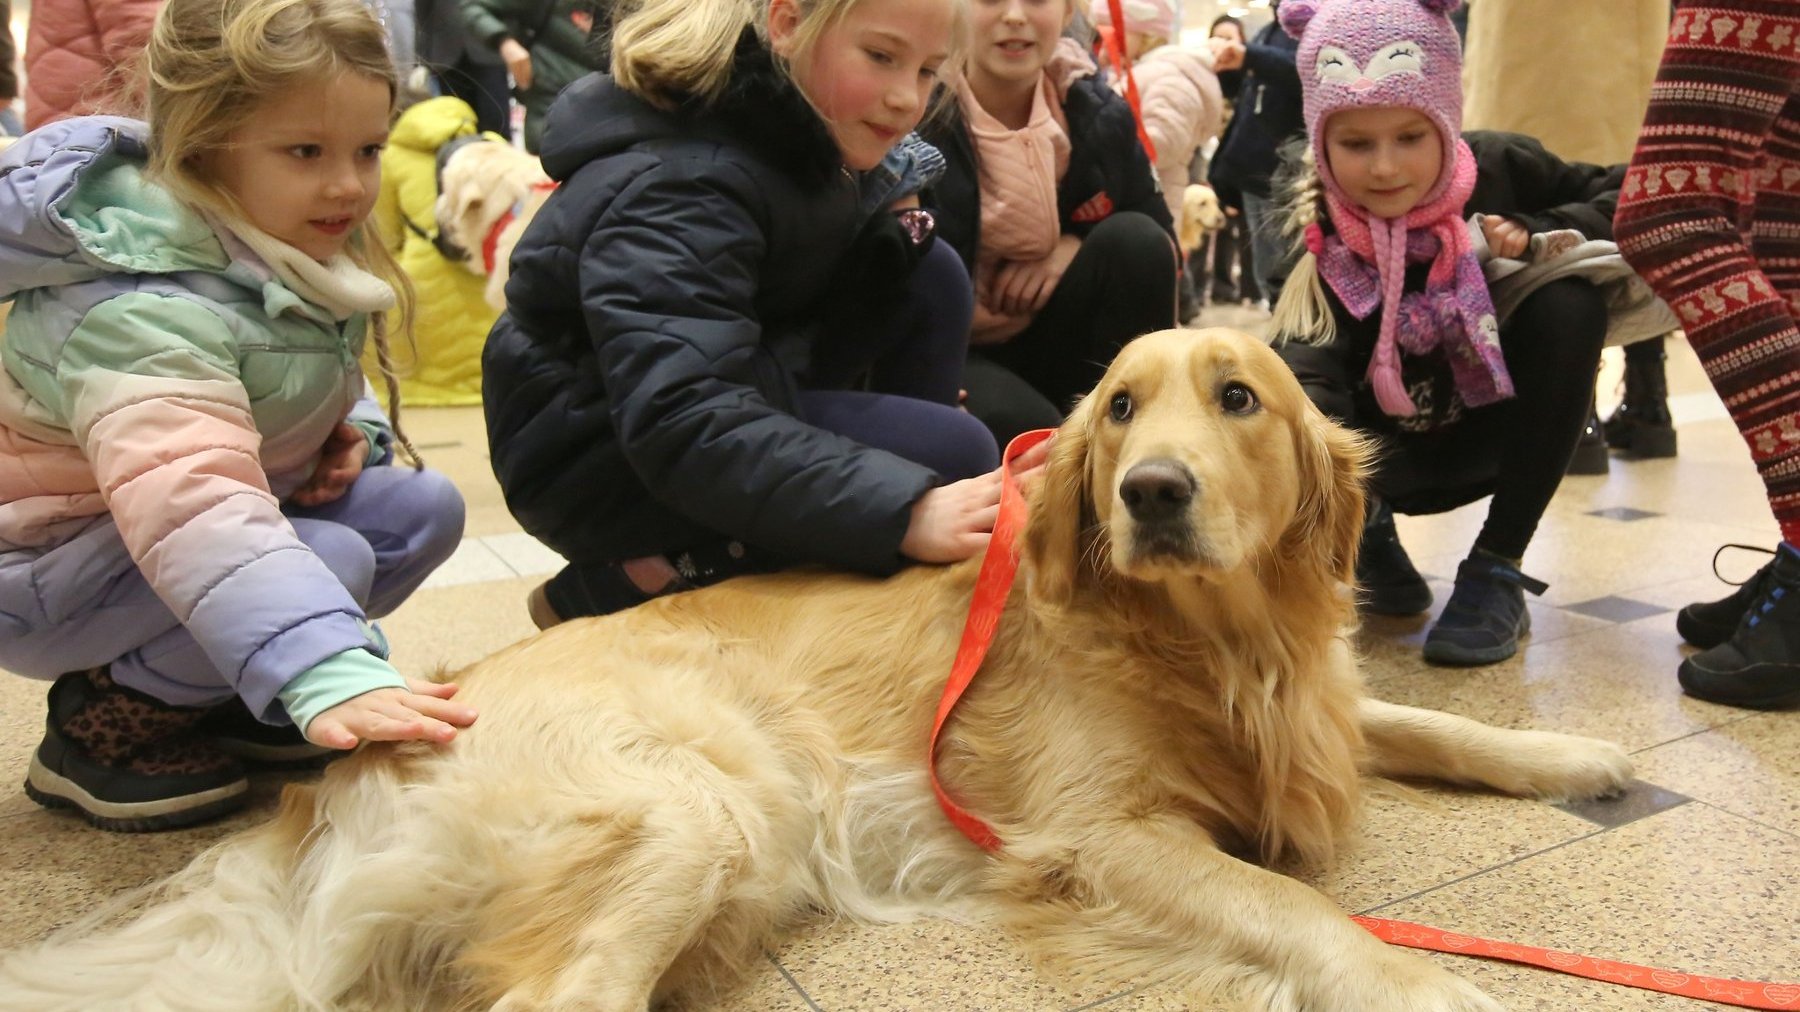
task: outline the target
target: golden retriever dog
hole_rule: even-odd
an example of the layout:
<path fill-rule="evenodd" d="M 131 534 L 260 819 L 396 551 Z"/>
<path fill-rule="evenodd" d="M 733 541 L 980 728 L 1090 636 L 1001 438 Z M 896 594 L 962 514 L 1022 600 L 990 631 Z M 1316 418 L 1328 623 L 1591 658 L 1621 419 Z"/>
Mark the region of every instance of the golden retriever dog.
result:
<path fill-rule="evenodd" d="M 547 198 L 552 186 L 538 159 L 502 141 L 482 140 L 461 145 L 445 161 L 440 175 L 437 214 L 439 232 L 466 252 L 462 265 L 473 273 L 487 276 L 484 299 L 497 310 L 505 309 L 504 287 L 509 273 L 510 253 L 532 218 Z"/>
<path fill-rule="evenodd" d="M 1327 859 L 1357 817 L 1362 776 L 1433 777 L 1538 798 L 1576 798 L 1618 790 L 1631 773 L 1626 754 L 1604 741 L 1487 725 L 1365 698 L 1347 634 L 1354 614 L 1349 582 L 1362 521 L 1365 445 L 1318 413 L 1274 352 L 1246 334 L 1216 330 L 1159 332 L 1132 342 L 1058 432 L 1032 500 L 1018 577 L 984 667 L 945 728 L 938 764 L 948 793 L 995 829 L 1004 846 L 990 854 L 957 833 L 928 786 L 926 741 L 970 602 L 979 562 L 911 568 L 887 580 L 812 571 L 738 579 L 606 617 L 567 622 L 502 651 L 456 676 L 482 718 L 449 745 L 373 746 L 330 767 L 317 787 L 290 788 L 273 823 L 220 844 L 163 887 L 133 924 L 87 928 L 0 959 L 0 1006 L 36 1009 L 538 1009 L 636 1012 L 718 988 L 807 910 L 882 920 L 951 910 L 1004 924 L 1053 970 L 1175 982 L 1268 1011 L 1451 1012 L 1500 1008 L 1473 986 L 1425 958 L 1380 943 L 1322 895 L 1272 866 Z"/>
<path fill-rule="evenodd" d="M 1177 231 L 1179 245 L 1183 254 L 1190 254 L 1201 246 L 1206 236 L 1223 228 L 1226 220 L 1216 193 L 1211 187 L 1205 184 L 1194 183 L 1187 186 L 1183 193 L 1182 212 Z"/>

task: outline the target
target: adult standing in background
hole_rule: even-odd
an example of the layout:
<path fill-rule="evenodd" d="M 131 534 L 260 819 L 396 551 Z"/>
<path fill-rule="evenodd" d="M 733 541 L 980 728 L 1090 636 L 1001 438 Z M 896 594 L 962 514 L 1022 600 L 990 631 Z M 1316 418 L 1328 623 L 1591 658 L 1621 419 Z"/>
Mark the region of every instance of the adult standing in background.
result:
<path fill-rule="evenodd" d="M 1208 175 L 1216 190 L 1235 190 L 1240 194 L 1253 252 L 1253 269 L 1261 296 L 1273 304 L 1279 293 L 1273 278 L 1285 276 L 1288 244 L 1279 233 L 1279 220 L 1271 196 L 1271 179 L 1279 162 L 1279 148 L 1288 140 L 1304 134 L 1301 82 L 1294 62 L 1298 44 L 1273 18 L 1247 45 L 1216 37 L 1208 40 L 1215 54 L 1215 72 L 1244 70 L 1232 117 Z"/>
<path fill-rule="evenodd" d="M 505 65 L 496 51 L 473 38 L 463 16 L 460 0 L 415 0 L 418 60 L 429 70 L 441 93 L 461 99 L 475 111 L 478 130 L 511 138 L 510 109 Z"/>
<path fill-rule="evenodd" d="M 471 37 L 499 54 L 514 82 L 514 95 L 525 108 L 524 143 L 529 153 L 538 153 L 544 118 L 557 94 L 568 85 L 599 66 L 587 44 L 587 36 L 594 15 L 588 0 L 460 0 L 462 14 Z"/>
<path fill-rule="evenodd" d="M 33 0 L 27 31 L 25 59 L 25 125 L 28 130 L 71 116 L 110 112 L 141 113 L 142 96 L 132 79 L 133 67 L 146 44 L 161 0 Z"/>
<path fill-rule="evenodd" d="M 1663 47 L 1670 16 L 1670 0 L 1609 0 L 1605 3 L 1569 3 L 1564 0 L 1494 0 L 1469 7 L 1469 29 L 1464 70 L 1465 120 L 1470 128 L 1508 131 L 1537 137 L 1551 153 L 1570 161 L 1613 166 L 1631 159 Z M 1570 466 L 1570 474 L 1605 474 L 1609 468 L 1608 445 L 1628 457 L 1670 457 L 1676 451 L 1676 434 L 1668 408 L 1663 337 L 1629 344 L 1625 349 L 1624 397 L 1617 411 L 1603 423 L 1593 412 Z"/>
<path fill-rule="evenodd" d="M 1615 237 L 1626 258 L 1683 320 L 1689 341 L 1751 453 L 1782 536 L 1772 561 L 1728 598 L 1684 607 L 1676 624 L 1684 640 L 1705 649 L 1681 662 L 1678 679 L 1689 696 L 1758 710 L 1800 706 L 1800 483 L 1800 265 L 1800 242 L 1792 225 L 1800 211 L 1800 56 L 1794 49 L 1795 0 L 1707 0 L 1679 5 L 1615 216 Z"/>

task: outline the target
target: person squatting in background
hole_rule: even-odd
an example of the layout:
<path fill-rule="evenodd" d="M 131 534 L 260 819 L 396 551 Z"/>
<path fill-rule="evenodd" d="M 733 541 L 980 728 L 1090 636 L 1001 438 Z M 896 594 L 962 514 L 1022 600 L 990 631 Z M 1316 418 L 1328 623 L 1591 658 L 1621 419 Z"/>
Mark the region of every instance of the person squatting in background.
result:
<path fill-rule="evenodd" d="M 967 66 L 961 79 L 946 83 L 954 102 L 920 133 L 946 156 L 947 172 L 922 198 L 938 214 L 939 234 L 959 254 L 974 285 L 976 299 L 967 382 L 969 411 L 986 423 L 1002 445 L 1021 431 L 1058 425 L 1068 409 L 1098 381 L 1119 347 L 1135 336 L 1176 326 L 1177 257 L 1173 223 L 1128 104 L 1096 76 L 1096 66 L 1080 44 L 1062 35 L 1075 13 L 1074 0 L 974 0 Z"/>
<path fill-rule="evenodd" d="M 1337 421 L 1378 438 L 1385 451 L 1372 478 L 1371 508 L 1357 567 L 1366 611 L 1409 615 L 1429 608 L 1432 595 L 1398 541 L 1391 512 L 1441 512 L 1492 494 L 1486 522 L 1457 573 L 1452 596 L 1426 637 L 1423 656 L 1435 664 L 1478 665 L 1510 658 L 1530 625 L 1523 594 L 1545 586 L 1520 572 L 1521 559 L 1562 476 L 1586 416 L 1608 316 L 1600 290 L 1582 278 L 1555 279 L 1531 292 L 1506 319 L 1499 318 L 1465 220 L 1479 212 L 1486 245 L 1499 256 L 1520 257 L 1532 233 L 1571 227 L 1589 238 L 1607 238 L 1619 170 L 1564 163 L 1531 139 L 1517 134 L 1462 134 L 1459 41 L 1446 15 L 1460 0 L 1285 0 L 1280 22 L 1297 36 L 1308 140 L 1294 189 L 1292 232 L 1303 238 L 1305 251 L 1281 291 L 1274 322 L 1282 353 L 1318 406 Z"/>
<path fill-rule="evenodd" d="M 27 135 L 0 156 L 0 299 L 9 299 L 0 408 L 0 666 L 51 680 L 46 736 L 30 763 L 26 791 L 43 805 L 75 808 L 102 828 L 137 831 L 192 824 L 243 804 L 245 769 L 228 751 L 290 759 L 381 738 L 447 741 L 476 715 L 446 686 L 404 679 L 386 662 L 387 642 L 369 620 L 396 608 L 461 541 L 463 500 L 442 474 L 391 465 L 395 432 L 368 396 L 357 358 L 367 334 L 385 345 L 384 316 L 408 290 L 395 264 L 366 228 L 397 85 L 380 24 L 357 0 L 168 0 L 147 47 L 149 123 L 112 117 L 72 118 Z"/>
<path fill-rule="evenodd" d="M 741 574 L 809 563 L 884 575 L 908 563 L 969 558 L 985 545 L 999 498 L 998 450 L 986 428 L 956 407 L 969 329 L 969 283 L 948 247 L 931 243 L 928 217 L 902 199 L 913 182 L 884 175 L 892 150 L 924 115 L 940 69 L 954 57 L 964 12 L 959 0 L 646 0 L 597 27 L 611 36 L 611 76 L 591 75 L 568 88 L 552 107 L 544 135 L 543 168 L 560 183 L 514 251 L 506 304 L 483 354 L 484 398 L 494 470 L 518 522 L 569 562 L 530 598 L 538 624 L 619 610 L 656 596 Z M 858 304 L 892 311 L 846 312 Z"/>

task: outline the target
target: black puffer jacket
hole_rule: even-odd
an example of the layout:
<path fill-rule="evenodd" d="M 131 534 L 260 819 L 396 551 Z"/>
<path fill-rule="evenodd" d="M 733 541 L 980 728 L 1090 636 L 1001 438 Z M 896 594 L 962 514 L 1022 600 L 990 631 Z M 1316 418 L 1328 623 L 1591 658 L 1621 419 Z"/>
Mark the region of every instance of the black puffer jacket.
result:
<path fill-rule="evenodd" d="M 1085 77 L 1072 82 L 1062 104 L 1070 139 L 1070 162 L 1057 190 L 1061 233 L 1084 236 L 1109 214 L 1135 210 L 1149 216 L 1174 236 L 1173 224 L 1156 175 L 1137 135 L 1136 121 L 1129 105 L 1096 77 Z M 978 158 L 959 106 L 952 99 L 938 116 L 919 128 L 919 133 L 945 155 L 948 169 L 938 182 L 922 194 L 921 203 L 937 212 L 937 237 L 951 244 L 972 270 L 979 244 L 980 202 Z"/>
<path fill-rule="evenodd" d="M 823 123 L 747 31 L 740 42 L 730 92 L 710 110 L 662 111 L 621 90 L 605 75 L 588 76 L 567 89 L 551 109 L 543 156 L 546 171 L 562 184 L 534 219 L 513 254 L 507 302 L 483 353 L 484 397 L 492 460 L 510 509 L 525 529 L 575 562 L 612 561 L 681 550 L 729 535 L 786 562 L 808 561 L 878 573 L 896 570 L 911 506 L 935 481 L 930 470 L 809 425 L 796 417 L 796 374 L 806 367 L 810 327 L 858 228 L 857 189 Z"/>

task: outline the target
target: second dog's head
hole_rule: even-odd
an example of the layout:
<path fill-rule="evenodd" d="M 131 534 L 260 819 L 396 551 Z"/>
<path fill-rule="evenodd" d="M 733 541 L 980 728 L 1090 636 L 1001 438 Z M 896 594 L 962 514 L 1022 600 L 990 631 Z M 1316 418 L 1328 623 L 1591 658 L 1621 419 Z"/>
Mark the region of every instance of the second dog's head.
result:
<path fill-rule="evenodd" d="M 1362 479 L 1370 452 L 1365 441 L 1333 423 L 1311 404 L 1287 365 L 1262 341 L 1234 330 L 1164 330 L 1126 344 L 1102 379 L 1059 429 L 1026 532 L 1025 551 L 1033 563 L 1033 587 L 1052 597 L 1064 597 L 1103 569 L 1133 582 L 1158 583 L 1184 579 L 1221 580 L 1251 564 L 1299 565 L 1318 582 L 1350 581 L 1363 518 Z"/>
<path fill-rule="evenodd" d="M 485 139 L 462 144 L 448 156 L 439 175 L 439 193 L 436 211 L 439 234 L 466 253 L 461 262 L 468 270 L 479 275 L 488 273 L 482 254 L 483 245 L 498 222 L 531 194 L 535 185 L 549 182 L 538 159 L 501 141 Z"/>
<path fill-rule="evenodd" d="M 1223 228 L 1225 217 L 1216 193 L 1211 187 L 1204 184 L 1194 183 L 1187 186 L 1183 193 L 1182 211 L 1178 232 L 1180 244 L 1184 250 L 1191 251 L 1198 246 L 1207 234 Z"/>

